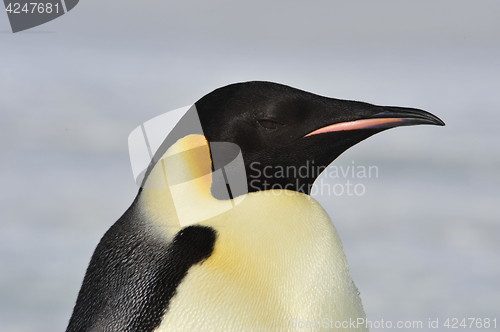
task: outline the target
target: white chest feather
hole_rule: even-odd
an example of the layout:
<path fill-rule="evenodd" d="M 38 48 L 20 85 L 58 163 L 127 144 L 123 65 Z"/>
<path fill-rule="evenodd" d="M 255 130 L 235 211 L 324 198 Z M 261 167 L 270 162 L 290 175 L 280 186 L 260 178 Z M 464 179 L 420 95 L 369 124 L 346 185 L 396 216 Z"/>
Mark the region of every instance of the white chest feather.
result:
<path fill-rule="evenodd" d="M 321 330 L 325 330 L 326 323 L 347 321 L 365 317 L 357 289 L 351 280 L 345 255 L 336 231 L 325 212 L 317 202 L 307 196 L 293 192 L 268 191 L 249 196 L 239 205 L 225 213 L 200 224 L 213 227 L 218 232 L 213 254 L 204 262 L 192 267 L 178 289 L 158 331 L 279 331 L 294 330 L 294 326 L 312 321 Z"/>

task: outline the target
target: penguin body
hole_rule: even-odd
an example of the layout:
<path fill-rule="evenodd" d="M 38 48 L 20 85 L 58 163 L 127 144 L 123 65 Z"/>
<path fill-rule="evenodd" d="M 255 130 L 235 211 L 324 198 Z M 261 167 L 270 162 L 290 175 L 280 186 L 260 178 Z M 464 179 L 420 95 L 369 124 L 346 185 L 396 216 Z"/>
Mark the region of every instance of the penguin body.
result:
<path fill-rule="evenodd" d="M 378 106 L 323 97 L 285 86 L 267 82 L 247 82 L 228 86 L 214 91 L 197 102 L 193 112 L 187 113 L 158 150 L 145 174 L 139 193 L 132 205 L 104 236 L 93 255 L 75 306 L 67 331 L 286 331 L 297 327 L 297 322 L 312 321 L 311 330 L 335 330 L 335 323 L 365 320 L 365 315 L 357 289 L 352 281 L 340 239 L 330 219 L 322 207 L 308 195 L 317 174 L 302 176 L 282 176 L 266 170 L 287 166 L 297 169 L 312 162 L 325 167 L 349 147 L 374 134 L 395 126 L 415 124 L 444 124 L 437 117 L 420 110 Z M 247 185 L 245 189 L 231 187 L 229 182 L 219 181 L 215 174 L 227 167 L 235 155 L 231 152 L 219 162 L 214 142 L 227 142 L 237 145 L 242 155 Z M 200 121 L 202 132 L 183 123 L 194 116 Z M 219 182 L 230 192 L 227 198 L 215 189 Z M 366 326 L 362 325 L 348 326 L 345 330 L 364 331 Z"/>

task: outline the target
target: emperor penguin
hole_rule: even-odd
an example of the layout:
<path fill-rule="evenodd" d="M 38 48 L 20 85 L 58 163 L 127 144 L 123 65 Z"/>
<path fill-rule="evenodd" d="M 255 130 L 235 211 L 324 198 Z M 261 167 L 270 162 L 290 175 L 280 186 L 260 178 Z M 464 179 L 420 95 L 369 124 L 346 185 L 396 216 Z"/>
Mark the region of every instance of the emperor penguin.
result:
<path fill-rule="evenodd" d="M 424 124 L 444 126 L 438 117 L 419 109 L 388 106 L 376 106 L 369 103 L 328 98 L 276 83 L 255 81 L 233 84 L 217 89 L 201 98 L 186 112 L 164 140 L 140 178 L 140 189 L 131 206 L 105 234 L 94 251 L 66 331 L 261 331 L 328 330 L 367 331 L 365 314 L 358 290 L 352 281 L 342 244 L 332 222 L 326 212 L 310 195 L 312 185 L 323 169 L 350 147 L 377 133 L 393 127 Z M 299 172 L 313 165 L 317 171 Z"/>

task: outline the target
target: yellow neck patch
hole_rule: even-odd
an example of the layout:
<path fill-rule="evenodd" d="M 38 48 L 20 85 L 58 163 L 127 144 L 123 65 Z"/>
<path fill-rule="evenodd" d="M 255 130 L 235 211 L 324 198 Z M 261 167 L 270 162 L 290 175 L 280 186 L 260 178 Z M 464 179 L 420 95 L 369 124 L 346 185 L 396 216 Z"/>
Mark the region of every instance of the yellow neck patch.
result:
<path fill-rule="evenodd" d="M 231 209 L 245 198 L 245 195 L 238 197 L 234 200 L 218 200 L 211 195 L 212 175 L 212 162 L 209 147 L 205 137 L 201 135 L 189 135 L 179 140 L 173 145 L 168 150 L 156 164 L 146 180 L 140 199 L 140 206 L 152 220 L 165 226 L 176 229 L 207 220 Z"/>

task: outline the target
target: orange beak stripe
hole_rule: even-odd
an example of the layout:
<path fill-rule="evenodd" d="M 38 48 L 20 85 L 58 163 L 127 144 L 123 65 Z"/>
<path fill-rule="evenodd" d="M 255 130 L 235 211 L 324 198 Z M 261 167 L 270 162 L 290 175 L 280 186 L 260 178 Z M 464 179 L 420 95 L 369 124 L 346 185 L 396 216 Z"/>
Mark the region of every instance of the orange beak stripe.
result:
<path fill-rule="evenodd" d="M 402 122 L 404 121 L 404 119 L 398 118 L 379 118 L 377 119 L 365 119 L 353 121 L 334 124 L 318 129 L 304 136 L 305 137 L 324 133 L 340 131 L 346 131 L 351 130 L 364 129 L 368 128 L 375 127 L 391 123 Z"/>

